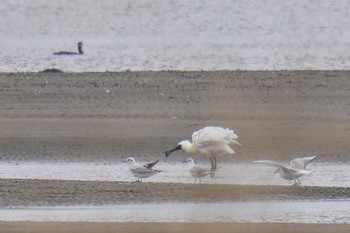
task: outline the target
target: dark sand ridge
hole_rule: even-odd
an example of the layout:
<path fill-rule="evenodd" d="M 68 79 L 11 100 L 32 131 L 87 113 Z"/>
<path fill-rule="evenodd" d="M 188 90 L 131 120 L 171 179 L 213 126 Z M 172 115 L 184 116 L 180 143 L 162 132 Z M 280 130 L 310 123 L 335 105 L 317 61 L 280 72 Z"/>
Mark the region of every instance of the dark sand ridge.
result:
<path fill-rule="evenodd" d="M 98 205 L 117 204 L 140 203 L 138 204 L 153 203 L 182 202 L 211 202 L 234 201 L 297 200 L 329 200 L 350 198 L 350 188 L 334 187 L 310 187 L 280 186 L 243 185 L 201 184 L 156 183 L 150 182 L 141 183 L 137 182 L 130 183 L 126 182 L 75 181 L 45 180 L 31 180 L 3 179 L 0 182 L 0 207 L 4 208 L 11 207 L 40 206 L 84 205 Z"/>

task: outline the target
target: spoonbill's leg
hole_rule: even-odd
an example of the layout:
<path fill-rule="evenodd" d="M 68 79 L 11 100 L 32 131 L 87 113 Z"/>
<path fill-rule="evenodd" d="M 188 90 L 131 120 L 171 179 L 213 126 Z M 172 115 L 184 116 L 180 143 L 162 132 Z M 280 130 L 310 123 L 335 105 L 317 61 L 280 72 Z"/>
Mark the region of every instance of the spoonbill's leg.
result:
<path fill-rule="evenodd" d="M 210 174 L 212 178 L 213 177 L 215 176 L 215 169 L 216 171 L 217 167 L 216 157 L 214 154 L 213 157 L 214 158 L 210 157 L 211 167 L 211 168 L 214 172 L 213 172 Z"/>

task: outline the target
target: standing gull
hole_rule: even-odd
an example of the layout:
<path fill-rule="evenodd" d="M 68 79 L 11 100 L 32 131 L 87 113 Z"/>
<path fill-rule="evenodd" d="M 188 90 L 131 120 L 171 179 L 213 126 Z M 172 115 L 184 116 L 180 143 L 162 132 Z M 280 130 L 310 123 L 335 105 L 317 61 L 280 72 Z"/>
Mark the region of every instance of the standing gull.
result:
<path fill-rule="evenodd" d="M 309 175 L 313 172 L 306 170 L 306 165 L 313 161 L 314 160 L 318 157 L 318 155 L 316 156 L 298 158 L 291 160 L 289 166 L 273 161 L 269 160 L 263 160 L 253 161 L 256 163 L 267 164 L 265 165 L 273 166 L 279 168 L 274 172 L 276 173 L 278 172 L 282 178 L 288 180 L 292 180 L 294 181 L 294 185 L 300 185 L 301 183 L 299 179 L 298 178 L 304 175 Z"/>
<path fill-rule="evenodd" d="M 151 169 L 158 163 L 159 160 L 156 161 L 151 163 L 143 164 L 137 164 L 134 158 L 132 157 L 130 157 L 123 161 L 123 163 L 128 163 L 129 165 L 129 169 L 133 176 L 139 179 L 136 181 L 142 182 L 143 177 L 144 178 L 147 178 L 155 174 L 162 172 L 163 171 Z"/>
<path fill-rule="evenodd" d="M 195 179 L 194 183 L 196 183 L 197 178 L 199 178 L 199 183 L 201 183 L 201 178 L 202 178 L 210 174 L 210 175 L 214 173 L 215 171 L 215 170 L 212 166 L 211 168 L 203 167 L 196 165 L 193 159 L 192 158 L 188 158 L 183 161 L 184 162 L 188 164 L 188 166 L 190 175 L 194 177 Z"/>
<path fill-rule="evenodd" d="M 192 143 L 188 140 L 184 140 L 178 143 L 178 145 L 173 149 L 169 150 L 165 152 L 165 156 L 167 157 L 173 152 L 181 149 L 187 153 L 193 155 L 201 153 L 207 155 L 210 159 L 213 169 L 216 170 L 217 168 L 216 155 L 229 154 L 235 154 L 234 150 L 230 146 L 230 144 L 242 145 L 234 139 L 238 138 L 232 129 L 218 127 L 209 126 L 192 133 Z M 216 173 L 212 173 L 212 177 L 213 175 Z"/>

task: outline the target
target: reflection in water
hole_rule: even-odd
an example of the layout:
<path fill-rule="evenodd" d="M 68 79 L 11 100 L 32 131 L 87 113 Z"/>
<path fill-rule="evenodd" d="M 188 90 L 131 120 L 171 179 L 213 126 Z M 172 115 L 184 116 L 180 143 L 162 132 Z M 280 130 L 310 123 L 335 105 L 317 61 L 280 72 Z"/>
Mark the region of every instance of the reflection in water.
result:
<path fill-rule="evenodd" d="M 105 206 L 66 207 L 58 208 L 53 207 L 47 208 L 11 209 L 4 209 L 0 210 L 0 221 L 69 221 L 126 222 L 206 222 L 214 221 L 217 222 L 282 222 L 305 223 L 346 223 L 350 222 L 350 201 L 322 201 L 312 202 L 308 201 L 276 202 L 239 202 L 217 203 L 200 203 L 194 204 L 184 203 L 178 204 L 174 203 L 170 204 L 156 204 Z"/>

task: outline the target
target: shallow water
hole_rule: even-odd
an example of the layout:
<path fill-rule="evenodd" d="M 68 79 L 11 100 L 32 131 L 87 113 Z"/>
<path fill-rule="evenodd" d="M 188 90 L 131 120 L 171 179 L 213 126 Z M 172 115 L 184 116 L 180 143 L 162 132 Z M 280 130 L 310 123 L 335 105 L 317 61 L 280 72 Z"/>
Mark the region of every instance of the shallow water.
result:
<path fill-rule="evenodd" d="M 126 164 L 120 163 L 113 164 L 93 163 L 52 163 L 32 162 L 28 163 L 24 162 L 2 162 L 0 165 L 0 178 L 37 179 L 79 180 L 102 181 L 134 181 L 137 179 L 131 175 Z M 262 185 L 291 185 L 294 181 L 288 181 L 281 178 L 278 174 L 274 174 L 275 168 L 259 164 L 245 163 L 234 163 L 230 164 L 219 164 L 220 168 L 215 177 L 206 177 L 202 179 L 202 183 L 233 184 Z M 346 163 L 319 163 L 315 162 L 308 165 L 307 169 L 313 172 L 310 176 L 304 176 L 300 178 L 302 185 L 309 186 L 333 186 L 350 187 L 350 164 Z M 172 164 L 163 162 L 159 162 L 155 168 L 164 171 L 149 178 L 143 180 L 146 182 L 171 182 L 190 183 L 194 182 L 194 178 L 189 175 L 186 165 L 181 163 Z"/>
<path fill-rule="evenodd" d="M 46 207 L 19 209 L 0 209 L 0 221 L 82 221 L 105 222 L 209 222 L 213 221 L 218 222 L 282 222 L 305 223 L 350 223 L 350 201 L 320 201 L 316 202 L 304 201 L 294 201 L 292 202 L 239 202 L 217 203 L 199 203 L 195 204 L 185 203 L 133 205 L 103 206 L 90 206 L 54 207 L 46 208 Z"/>
<path fill-rule="evenodd" d="M 0 3 L 0 44 L 2 45 L 0 53 L 0 72 L 19 72 L 38 71 L 48 68 L 56 68 L 72 72 L 95 71 L 145 70 L 234 70 L 238 69 L 249 70 L 314 69 L 346 69 L 350 67 L 349 51 L 350 1 L 312 1 L 308 0 L 290 1 L 279 0 L 267 1 L 243 0 L 222 0 L 214 1 L 208 0 L 192 1 L 150 0 L 146 1 L 132 0 L 108 0 L 97 3 L 93 1 L 70 0 L 36 1 L 10 0 Z M 76 43 L 80 40 L 84 42 L 85 56 L 53 56 L 52 52 L 63 51 L 77 51 Z"/>

